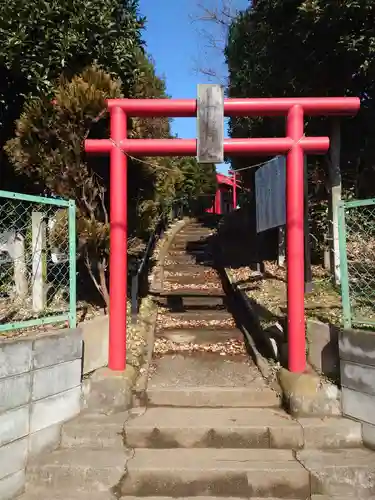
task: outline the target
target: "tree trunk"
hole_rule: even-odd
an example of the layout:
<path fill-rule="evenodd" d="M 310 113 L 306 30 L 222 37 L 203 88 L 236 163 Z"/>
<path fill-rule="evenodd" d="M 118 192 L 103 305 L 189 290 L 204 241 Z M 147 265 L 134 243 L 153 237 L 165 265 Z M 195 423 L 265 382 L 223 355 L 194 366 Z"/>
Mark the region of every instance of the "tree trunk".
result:
<path fill-rule="evenodd" d="M 97 268 L 98 268 L 99 280 L 101 292 L 102 295 L 106 305 L 107 312 L 109 312 L 110 304 L 110 298 L 106 280 L 106 267 L 105 260 L 101 260 L 103 261 L 98 261 Z"/>

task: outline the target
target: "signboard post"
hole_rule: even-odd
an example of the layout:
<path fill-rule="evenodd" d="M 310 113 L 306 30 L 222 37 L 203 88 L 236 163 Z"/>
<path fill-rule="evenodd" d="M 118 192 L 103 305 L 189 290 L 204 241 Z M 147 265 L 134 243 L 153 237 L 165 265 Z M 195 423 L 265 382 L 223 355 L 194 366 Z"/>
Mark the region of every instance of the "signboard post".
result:
<path fill-rule="evenodd" d="M 259 233 L 274 228 L 278 228 L 278 265 L 283 266 L 285 262 L 285 244 L 286 236 L 285 232 L 286 216 L 286 164 L 285 157 L 281 156 L 273 158 L 258 170 L 255 175 L 256 209 L 257 232 Z M 310 243 L 308 217 L 308 192 L 307 163 L 305 157 L 304 168 L 304 251 L 305 287 L 305 293 L 311 293 L 313 286 L 312 279 Z"/>
<path fill-rule="evenodd" d="M 306 156 L 304 159 L 304 262 L 305 290 L 305 294 L 313 292 L 313 285 L 311 263 L 310 236 L 310 231 L 308 217 L 308 186 L 307 165 Z"/>

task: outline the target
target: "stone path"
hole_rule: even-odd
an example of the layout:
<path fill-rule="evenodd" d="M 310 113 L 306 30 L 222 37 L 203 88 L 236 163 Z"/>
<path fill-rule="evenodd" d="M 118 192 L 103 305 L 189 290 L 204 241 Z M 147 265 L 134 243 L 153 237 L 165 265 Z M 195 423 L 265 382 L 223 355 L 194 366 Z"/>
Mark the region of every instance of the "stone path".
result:
<path fill-rule="evenodd" d="M 153 369 L 148 385 L 148 404 L 142 415 L 135 413 L 125 425 L 127 445 L 134 449 L 134 457 L 127 462 L 127 474 L 121 483 L 121 493 L 128 496 L 201 497 L 281 498 L 295 499 L 326 498 L 322 496 L 311 497 L 312 493 L 326 493 L 342 499 L 346 496 L 375 495 L 375 468 L 371 462 L 375 454 L 361 447 L 361 430 L 359 424 L 345 419 L 308 419 L 294 420 L 281 409 L 278 396 L 267 384 L 244 350 L 242 334 L 227 308 L 227 300 L 218 277 L 211 266 L 214 251 L 206 244 L 210 229 L 199 223 L 191 223 L 177 234 L 166 259 L 164 292 L 159 299 L 162 308 L 159 317 Z"/>
<path fill-rule="evenodd" d="M 158 299 L 161 306 L 153 364 L 147 391 L 147 404 L 145 408 L 136 408 L 129 413 L 111 415 L 85 414 L 64 426 L 61 448 L 45 456 L 29 467 L 26 500 L 61 500 L 65 499 L 100 500 L 115 498 L 157 500 L 175 498 L 213 500 L 217 498 L 308 499 L 319 500 L 355 498 L 375 498 L 375 454 L 361 447 L 361 429 L 358 423 L 344 419 L 291 419 L 281 408 L 278 396 L 266 383 L 244 350 L 241 334 L 227 308 L 227 301 L 210 261 L 212 254 L 198 239 L 207 237 L 211 230 L 198 223 L 192 223 L 177 234 L 166 261 L 164 293 Z"/>

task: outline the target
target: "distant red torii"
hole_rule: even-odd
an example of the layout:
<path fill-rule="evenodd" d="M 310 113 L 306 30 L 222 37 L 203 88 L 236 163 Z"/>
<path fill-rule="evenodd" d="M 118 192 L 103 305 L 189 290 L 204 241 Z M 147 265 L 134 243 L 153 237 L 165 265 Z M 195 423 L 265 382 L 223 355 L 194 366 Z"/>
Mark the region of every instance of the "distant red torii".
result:
<path fill-rule="evenodd" d="M 216 173 L 217 187 L 214 197 L 213 203 L 211 207 L 206 210 L 207 213 L 214 213 L 220 215 L 223 213 L 222 201 L 224 192 L 223 186 L 227 186 L 231 189 L 232 199 L 232 206 L 234 210 L 237 205 L 237 189 L 241 187 L 236 180 L 236 174 L 229 176 L 220 173 Z"/>

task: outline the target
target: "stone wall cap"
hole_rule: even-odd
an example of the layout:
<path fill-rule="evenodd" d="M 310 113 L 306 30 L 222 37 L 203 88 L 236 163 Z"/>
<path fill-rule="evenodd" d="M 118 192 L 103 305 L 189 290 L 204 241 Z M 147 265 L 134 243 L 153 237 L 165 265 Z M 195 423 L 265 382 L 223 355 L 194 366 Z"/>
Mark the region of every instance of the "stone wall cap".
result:
<path fill-rule="evenodd" d="M 50 330 L 42 332 L 30 332 L 30 335 L 26 335 L 21 337 L 8 337 L 2 338 L 0 335 L 0 350 L 3 345 L 8 345 L 20 343 L 31 342 L 38 340 L 60 336 L 66 334 L 72 334 L 70 335 L 78 334 L 82 334 L 82 330 L 80 326 L 75 328 L 64 328 L 56 330 Z"/>

